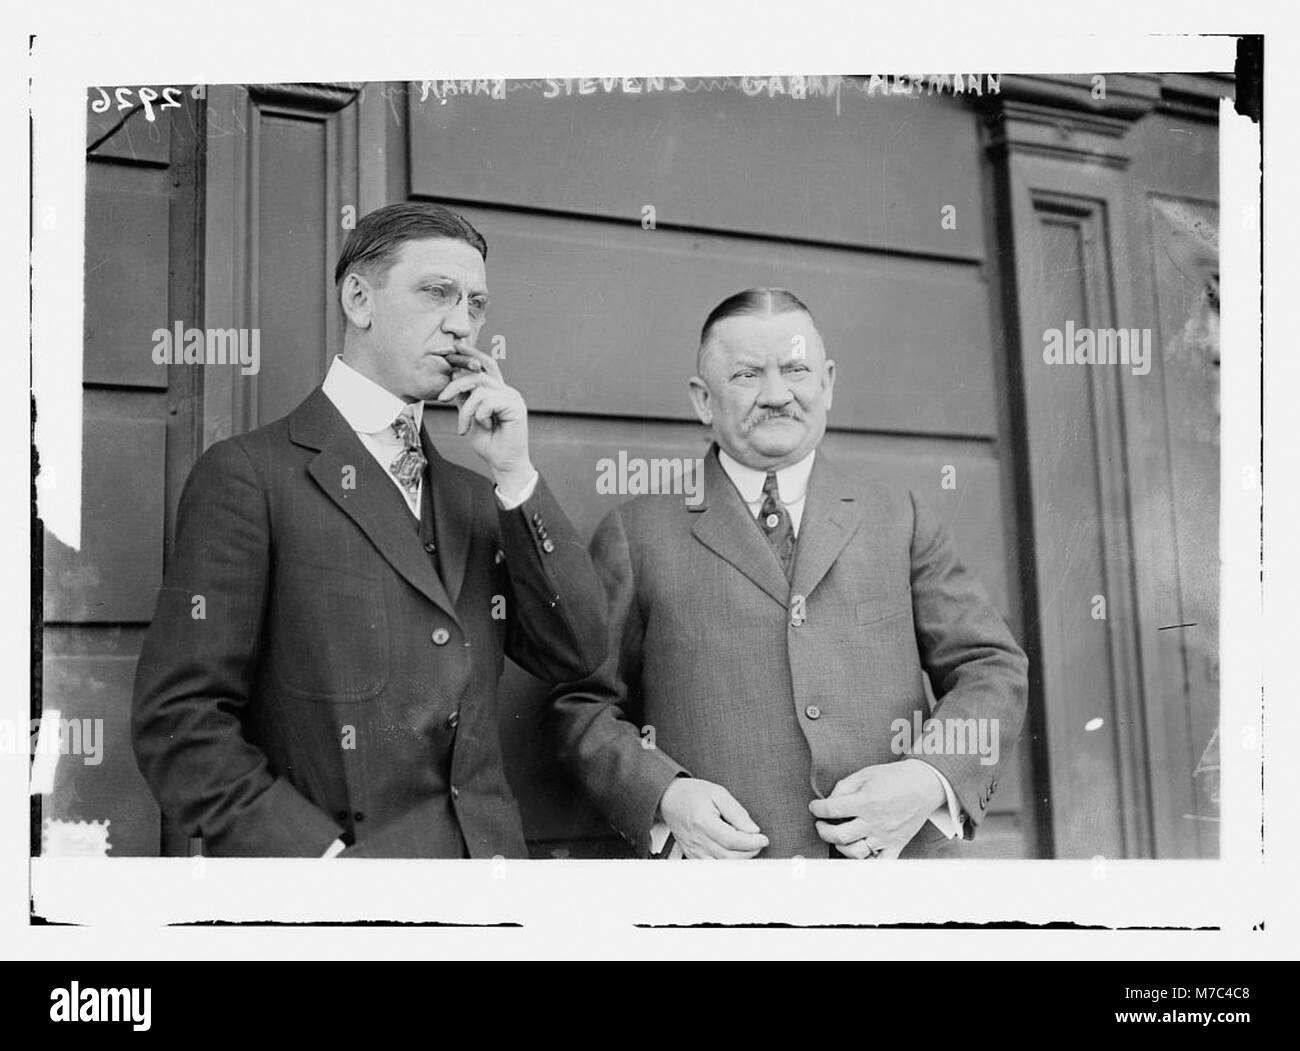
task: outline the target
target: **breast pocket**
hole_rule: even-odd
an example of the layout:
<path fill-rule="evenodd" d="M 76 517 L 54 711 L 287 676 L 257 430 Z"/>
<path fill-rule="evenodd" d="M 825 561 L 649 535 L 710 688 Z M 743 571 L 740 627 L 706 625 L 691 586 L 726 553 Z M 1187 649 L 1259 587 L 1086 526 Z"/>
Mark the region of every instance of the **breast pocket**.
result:
<path fill-rule="evenodd" d="M 877 624 L 912 612 L 912 597 L 910 589 L 876 597 L 856 603 L 856 618 L 859 626 Z"/>
<path fill-rule="evenodd" d="M 268 614 L 275 618 L 275 679 L 286 693 L 314 700 L 368 700 L 378 695 L 387 683 L 389 638 L 382 580 L 357 571 L 284 559 L 278 566 L 274 605 Z"/>

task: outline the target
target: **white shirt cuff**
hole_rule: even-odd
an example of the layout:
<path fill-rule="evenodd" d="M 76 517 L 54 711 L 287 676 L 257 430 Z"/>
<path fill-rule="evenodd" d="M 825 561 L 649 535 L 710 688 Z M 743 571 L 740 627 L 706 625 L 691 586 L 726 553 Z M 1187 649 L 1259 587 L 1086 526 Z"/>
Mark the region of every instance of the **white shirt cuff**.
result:
<path fill-rule="evenodd" d="M 336 839 L 322 856 L 322 859 L 329 859 L 338 856 L 346 848 L 346 844 L 341 839 Z"/>
<path fill-rule="evenodd" d="M 539 477 L 539 472 L 534 468 L 530 480 L 516 496 L 508 498 L 503 494 L 499 487 L 495 487 L 495 493 L 502 507 L 506 510 L 511 510 L 515 509 L 527 501 L 534 493 Z"/>
<path fill-rule="evenodd" d="M 650 832 L 650 850 L 652 855 L 660 854 L 670 834 L 669 826 L 660 820 L 652 825 Z M 680 859 L 684 856 L 680 845 L 675 842 L 668 856 L 669 859 Z"/>
<path fill-rule="evenodd" d="M 960 838 L 963 825 L 961 807 L 948 780 L 939 770 L 923 760 L 911 757 L 929 768 L 939 780 L 945 792 L 946 804 L 937 808 L 928 820 L 948 839 Z"/>

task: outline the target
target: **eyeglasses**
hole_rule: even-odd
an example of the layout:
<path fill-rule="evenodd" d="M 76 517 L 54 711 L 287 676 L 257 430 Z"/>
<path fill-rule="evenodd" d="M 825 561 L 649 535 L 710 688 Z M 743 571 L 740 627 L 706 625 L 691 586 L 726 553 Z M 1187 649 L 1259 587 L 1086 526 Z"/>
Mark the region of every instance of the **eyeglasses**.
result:
<path fill-rule="evenodd" d="M 480 322 L 485 318 L 489 301 L 485 294 L 477 293 L 466 294 L 465 290 L 455 281 L 428 282 L 420 287 L 420 291 L 428 300 L 433 310 L 440 314 L 450 313 L 463 301 L 468 301 L 467 311 L 471 321 Z"/>

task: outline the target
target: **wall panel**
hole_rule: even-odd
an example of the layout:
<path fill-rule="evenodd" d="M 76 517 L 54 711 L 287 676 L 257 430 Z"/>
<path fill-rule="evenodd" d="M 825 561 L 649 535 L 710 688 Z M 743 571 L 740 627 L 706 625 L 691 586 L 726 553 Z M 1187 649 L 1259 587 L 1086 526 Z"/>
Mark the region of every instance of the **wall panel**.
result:
<path fill-rule="evenodd" d="M 168 372 L 152 361 L 153 332 L 158 329 L 171 330 L 173 321 L 168 312 L 169 196 L 164 192 L 142 192 L 114 187 L 106 180 L 93 177 L 88 181 L 86 220 L 85 357 L 84 383 L 166 389 Z"/>
<path fill-rule="evenodd" d="M 548 98 L 549 88 L 512 81 L 504 98 L 422 95 L 418 84 L 410 86 L 410 193 L 415 196 L 498 204 L 640 222 L 644 205 L 653 205 L 661 224 L 973 259 L 983 256 L 982 225 L 978 220 L 978 131 L 969 109 L 951 97 L 904 98 L 843 94 L 799 99 L 745 94 L 742 90 L 675 92 L 669 77 L 664 90 L 635 95 L 622 89 Z M 956 229 L 942 227 L 939 210 L 945 203 L 959 208 Z"/>
<path fill-rule="evenodd" d="M 84 424 L 84 476 L 87 481 L 82 504 L 82 549 L 73 552 L 51 535 L 46 537 L 44 570 L 46 581 L 44 616 L 47 624 L 61 622 L 106 622 L 119 623 L 147 621 L 152 617 L 163 564 L 165 425 L 161 419 L 116 419 L 87 415 Z"/>
<path fill-rule="evenodd" d="M 986 288 L 970 265 L 885 257 L 817 246 L 777 244 L 745 237 L 643 229 L 637 226 L 465 207 L 464 212 L 487 238 L 492 307 L 481 340 L 488 347 L 496 334 L 505 337 L 504 368 L 537 410 L 691 419 L 690 403 L 680 395 L 693 366 L 701 322 L 716 302 L 744 287 L 771 285 L 791 288 L 817 315 L 830 355 L 838 362 L 836 425 L 867 430 L 994 436 L 998 426 Z"/>

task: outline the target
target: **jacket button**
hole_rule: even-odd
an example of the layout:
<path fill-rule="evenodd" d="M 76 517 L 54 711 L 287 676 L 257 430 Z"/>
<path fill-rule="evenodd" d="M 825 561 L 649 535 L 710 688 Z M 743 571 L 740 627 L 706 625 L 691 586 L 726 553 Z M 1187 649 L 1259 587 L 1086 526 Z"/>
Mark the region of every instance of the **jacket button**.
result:
<path fill-rule="evenodd" d="M 494 557 L 494 564 L 500 564 L 505 558 L 505 553 L 501 550 L 496 550 Z"/>
<path fill-rule="evenodd" d="M 425 552 L 431 555 L 436 552 L 436 545 L 432 542 L 427 542 L 423 545 Z"/>
<path fill-rule="evenodd" d="M 364 820 L 365 816 L 363 812 L 358 811 L 353 814 L 353 821 L 360 822 Z"/>
<path fill-rule="evenodd" d="M 815 720 L 821 717 L 821 711 L 819 707 L 815 705 L 808 705 L 805 710 L 805 714 L 809 720 Z"/>
<path fill-rule="evenodd" d="M 539 526 L 541 523 L 541 517 L 539 513 L 535 513 L 531 516 L 531 520 L 534 526 Z"/>
<path fill-rule="evenodd" d="M 446 718 L 446 728 L 454 730 L 458 725 L 460 716 L 459 715 L 459 711 L 454 711 Z"/>
<path fill-rule="evenodd" d="M 431 641 L 436 645 L 440 646 L 444 645 L 449 641 L 450 635 L 448 631 L 444 628 L 437 628 L 431 635 Z"/>
<path fill-rule="evenodd" d="M 458 798 L 459 794 L 459 789 L 456 785 L 452 785 L 450 789 L 450 793 L 453 799 Z"/>
<path fill-rule="evenodd" d="M 553 553 L 555 547 L 553 542 L 549 539 L 544 539 L 542 545 L 542 550 L 548 554 Z"/>
<path fill-rule="evenodd" d="M 342 821 L 346 821 L 348 818 L 348 812 L 345 810 L 340 810 L 336 812 L 336 819 Z"/>

